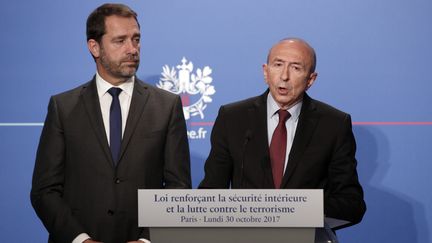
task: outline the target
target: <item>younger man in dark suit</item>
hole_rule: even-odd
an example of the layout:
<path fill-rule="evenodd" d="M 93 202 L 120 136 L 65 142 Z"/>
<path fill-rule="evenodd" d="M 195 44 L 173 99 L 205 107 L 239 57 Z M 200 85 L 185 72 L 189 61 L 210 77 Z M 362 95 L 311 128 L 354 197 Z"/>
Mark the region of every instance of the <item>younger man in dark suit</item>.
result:
<path fill-rule="evenodd" d="M 120 4 L 104 4 L 91 13 L 87 21 L 87 41 L 88 47 L 96 63 L 97 71 L 93 79 L 89 82 L 72 90 L 56 95 L 51 98 L 45 123 L 41 136 L 35 164 L 31 194 L 32 205 L 49 233 L 49 242 L 56 243 L 102 242 L 106 243 L 149 242 L 149 229 L 138 227 L 137 189 L 154 188 L 191 188 L 189 149 L 180 97 L 144 83 L 134 76 L 139 66 L 140 30 L 136 13 L 127 6 Z"/>
<path fill-rule="evenodd" d="M 211 150 L 205 165 L 205 177 L 200 184 L 199 188 L 245 188 L 256 189 L 260 188 L 307 189 L 324 189 L 324 211 L 326 216 L 346 220 L 353 224 L 360 222 L 366 210 L 362 188 L 358 180 L 355 155 L 356 146 L 353 134 L 350 115 L 309 97 L 306 92 L 313 84 L 317 77 L 315 70 L 316 60 L 315 52 L 311 46 L 301 39 L 289 38 L 279 42 L 272 47 L 268 55 L 267 63 L 263 65 L 264 77 L 269 89 L 261 95 L 221 107 L 213 128 L 211 138 Z"/>

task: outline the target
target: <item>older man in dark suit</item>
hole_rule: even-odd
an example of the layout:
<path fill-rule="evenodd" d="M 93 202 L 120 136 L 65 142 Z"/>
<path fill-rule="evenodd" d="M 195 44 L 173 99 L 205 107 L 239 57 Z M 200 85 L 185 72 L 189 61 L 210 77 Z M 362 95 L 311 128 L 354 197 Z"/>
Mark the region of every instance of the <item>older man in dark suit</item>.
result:
<path fill-rule="evenodd" d="M 148 228 L 138 228 L 137 189 L 154 188 L 191 188 L 189 149 L 181 101 L 179 97 L 144 83 L 134 76 L 139 66 L 140 30 L 136 13 L 127 6 L 119 4 L 104 4 L 91 13 L 87 21 L 87 33 L 88 47 L 96 63 L 97 71 L 95 77 L 89 82 L 77 88 L 52 97 L 50 103 L 37 154 L 32 184 L 31 199 L 34 209 L 49 232 L 49 241 L 54 243 L 87 242 L 122 243 L 127 242 L 148 242 L 149 238 Z"/>
<path fill-rule="evenodd" d="M 227 105 L 221 107 L 212 131 L 211 142 L 211 151 L 205 165 L 205 177 L 200 184 L 199 188 L 251 188 L 324 189 L 324 211 L 326 216 L 346 220 L 353 224 L 360 222 L 365 212 L 366 207 L 363 198 L 363 191 L 357 177 L 355 153 L 356 146 L 353 134 L 350 115 L 309 97 L 306 93 L 318 76 L 315 70 L 316 58 L 314 49 L 302 39 L 289 38 L 281 41 L 272 47 L 269 53 L 267 63 L 263 65 L 264 77 L 269 89 L 262 95 Z"/>

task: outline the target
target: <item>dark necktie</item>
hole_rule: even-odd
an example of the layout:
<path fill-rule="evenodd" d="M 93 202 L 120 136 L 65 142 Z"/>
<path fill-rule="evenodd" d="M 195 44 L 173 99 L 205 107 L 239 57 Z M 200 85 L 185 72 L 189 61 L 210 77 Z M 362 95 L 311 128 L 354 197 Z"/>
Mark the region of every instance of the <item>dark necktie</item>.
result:
<path fill-rule="evenodd" d="M 108 92 L 112 97 L 112 102 L 110 108 L 110 146 L 113 160 L 116 167 L 119 157 L 120 149 L 122 137 L 122 120 L 121 109 L 119 99 L 119 95 L 122 91 L 122 89 L 113 87 L 108 90 Z"/>
<path fill-rule="evenodd" d="M 279 189 L 280 187 L 284 171 L 284 167 L 286 154 L 287 138 L 287 133 L 285 124 L 286 120 L 290 117 L 290 113 L 285 110 L 279 110 L 278 112 L 279 118 L 279 122 L 273 134 L 270 145 L 270 156 L 272 168 L 273 180 L 276 189 Z"/>

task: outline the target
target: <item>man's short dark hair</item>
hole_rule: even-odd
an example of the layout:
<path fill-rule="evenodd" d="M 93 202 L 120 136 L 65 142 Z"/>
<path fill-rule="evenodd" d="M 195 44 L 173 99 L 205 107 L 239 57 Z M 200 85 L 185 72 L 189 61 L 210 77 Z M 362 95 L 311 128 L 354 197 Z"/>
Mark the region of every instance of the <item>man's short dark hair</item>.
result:
<path fill-rule="evenodd" d="M 127 18 L 132 17 L 136 20 L 139 27 L 139 25 L 136 12 L 127 6 L 123 4 L 116 4 L 108 3 L 100 6 L 93 11 L 89 16 L 87 20 L 86 29 L 87 41 L 93 39 L 99 43 L 102 37 L 106 33 L 105 18 L 111 16 L 118 16 Z"/>

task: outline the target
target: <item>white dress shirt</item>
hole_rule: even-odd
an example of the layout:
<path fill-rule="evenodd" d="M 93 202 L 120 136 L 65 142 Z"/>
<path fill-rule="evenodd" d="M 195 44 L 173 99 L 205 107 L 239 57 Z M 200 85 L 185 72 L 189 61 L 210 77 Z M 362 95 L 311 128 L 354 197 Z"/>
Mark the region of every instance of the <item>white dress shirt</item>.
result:
<path fill-rule="evenodd" d="M 292 146 L 296 130 L 301 109 L 302 105 L 302 101 L 291 107 L 288 111 L 291 115 L 289 119 L 285 122 L 287 133 L 287 144 L 285 160 L 284 169 L 284 173 L 287 166 L 289 154 Z M 268 140 L 269 147 L 270 145 L 273 134 L 277 126 L 279 121 L 279 117 L 277 112 L 280 108 L 276 102 L 269 91 L 267 98 L 267 108 Z"/>
<path fill-rule="evenodd" d="M 112 96 L 108 92 L 109 88 L 116 87 L 122 89 L 122 91 L 119 95 L 119 100 L 121 109 L 122 119 L 122 136 L 123 136 L 130 106 L 134 84 L 134 77 L 125 82 L 118 86 L 114 86 L 106 81 L 96 72 L 96 83 L 100 105 L 103 121 L 108 142 L 110 144 L 110 108 L 112 101 Z"/>

